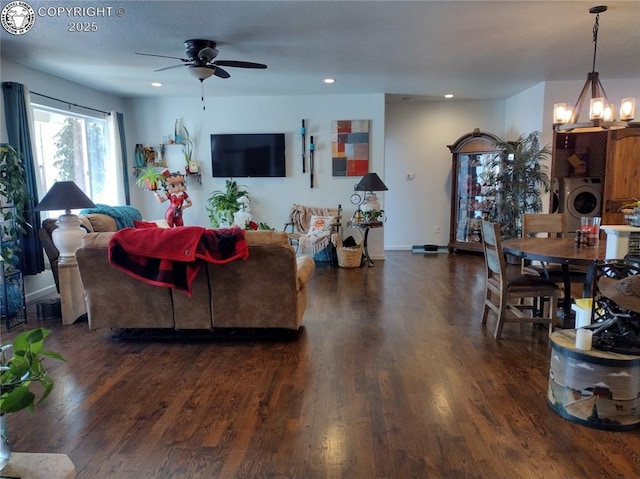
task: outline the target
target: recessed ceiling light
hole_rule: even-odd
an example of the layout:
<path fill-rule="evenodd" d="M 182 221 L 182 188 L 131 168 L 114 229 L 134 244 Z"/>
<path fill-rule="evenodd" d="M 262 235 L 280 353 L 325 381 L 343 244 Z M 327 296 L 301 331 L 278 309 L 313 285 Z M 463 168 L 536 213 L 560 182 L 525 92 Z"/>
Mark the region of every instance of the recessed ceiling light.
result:
<path fill-rule="evenodd" d="M 444 97 L 448 99 L 452 98 L 455 96 L 452 94 L 445 94 Z"/>
<path fill-rule="evenodd" d="M 154 87 L 161 87 L 162 85 L 162 83 L 158 82 L 153 82 L 150 84 Z"/>
<path fill-rule="evenodd" d="M 326 78 L 322 81 L 327 84 L 331 84 L 335 83 L 335 79 L 331 78 Z"/>

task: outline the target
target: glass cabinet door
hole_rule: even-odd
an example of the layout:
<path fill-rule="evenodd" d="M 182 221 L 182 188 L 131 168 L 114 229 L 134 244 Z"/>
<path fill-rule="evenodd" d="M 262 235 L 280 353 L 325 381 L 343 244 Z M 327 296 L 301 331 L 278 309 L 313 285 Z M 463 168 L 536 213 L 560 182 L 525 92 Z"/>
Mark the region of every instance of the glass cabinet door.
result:
<path fill-rule="evenodd" d="M 457 200 L 458 209 L 455 241 L 462 242 L 481 243 L 480 233 L 481 229 L 480 219 L 488 217 L 488 210 L 489 206 L 482 182 L 482 176 L 488 155 L 482 154 L 464 154 L 459 157 L 458 185 Z"/>

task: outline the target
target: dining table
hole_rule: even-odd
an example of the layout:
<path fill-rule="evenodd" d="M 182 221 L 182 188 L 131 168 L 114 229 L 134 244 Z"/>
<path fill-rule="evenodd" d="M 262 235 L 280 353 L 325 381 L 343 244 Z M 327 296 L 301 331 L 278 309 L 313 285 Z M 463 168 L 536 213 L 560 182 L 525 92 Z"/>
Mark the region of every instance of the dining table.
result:
<path fill-rule="evenodd" d="M 538 261 L 545 263 L 557 264 L 562 265 L 564 297 L 562 305 L 563 315 L 563 327 L 571 328 L 571 285 L 570 266 L 584 267 L 586 272 L 583 288 L 583 297 L 591 297 L 593 293 L 593 286 L 597 261 L 606 259 L 606 242 L 600 240 L 596 246 L 579 245 L 572 236 L 559 238 L 553 237 L 526 237 L 504 240 L 502 244 L 503 252 L 527 260 Z"/>

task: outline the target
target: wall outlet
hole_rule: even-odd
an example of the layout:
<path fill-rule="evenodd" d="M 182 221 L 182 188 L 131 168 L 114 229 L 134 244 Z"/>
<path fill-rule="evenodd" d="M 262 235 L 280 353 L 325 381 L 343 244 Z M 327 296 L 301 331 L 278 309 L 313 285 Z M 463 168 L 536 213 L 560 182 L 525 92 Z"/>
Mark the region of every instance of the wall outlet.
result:
<path fill-rule="evenodd" d="M 436 234 L 440 234 L 441 230 L 440 226 L 435 226 L 434 229 L 434 233 Z"/>

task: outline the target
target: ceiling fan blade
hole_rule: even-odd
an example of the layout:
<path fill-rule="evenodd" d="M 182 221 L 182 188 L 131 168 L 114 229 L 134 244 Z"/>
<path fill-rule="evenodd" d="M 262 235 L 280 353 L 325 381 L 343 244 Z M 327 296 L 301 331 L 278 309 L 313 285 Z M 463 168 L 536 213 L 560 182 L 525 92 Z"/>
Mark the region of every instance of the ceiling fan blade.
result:
<path fill-rule="evenodd" d="M 243 68 L 262 69 L 266 69 L 268 65 L 258 63 L 241 61 L 234 61 L 232 60 L 228 61 L 222 60 L 218 60 L 214 62 L 213 61 L 213 65 L 219 66 L 236 67 Z"/>
<path fill-rule="evenodd" d="M 214 75 L 220 78 L 221 78 L 225 79 L 230 77 L 230 74 L 225 70 L 217 66 L 214 69 Z"/>
<path fill-rule="evenodd" d="M 158 69 L 152 71 L 157 72 L 168 70 L 170 69 L 188 66 L 189 65 L 177 64 L 179 65 L 174 65 L 166 67 L 165 67 Z"/>
<path fill-rule="evenodd" d="M 138 55 L 149 56 L 157 57 L 174 59 L 179 60 L 183 62 L 188 62 L 192 60 L 190 60 L 178 57 L 162 55 L 134 52 L 134 53 Z"/>

